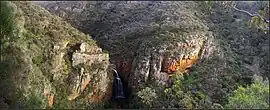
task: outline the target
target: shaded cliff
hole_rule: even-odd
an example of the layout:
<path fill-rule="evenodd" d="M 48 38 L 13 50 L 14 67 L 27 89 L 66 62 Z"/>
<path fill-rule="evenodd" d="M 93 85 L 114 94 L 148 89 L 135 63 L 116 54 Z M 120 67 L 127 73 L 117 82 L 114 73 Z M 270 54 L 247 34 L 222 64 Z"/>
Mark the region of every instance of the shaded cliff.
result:
<path fill-rule="evenodd" d="M 38 6 L 28 2 L 1 2 L 1 58 L 0 71 L 1 75 L 0 88 L 1 88 L 0 95 L 1 100 L 0 101 L 4 107 L 17 108 L 79 108 L 96 107 L 93 105 L 99 105 L 105 103 L 111 96 L 112 89 L 111 91 L 113 73 L 109 70 L 109 55 L 103 52 L 102 49 L 97 46 L 95 41 L 91 40 L 89 36 L 82 33 L 60 18 L 51 14 L 46 10 Z"/>

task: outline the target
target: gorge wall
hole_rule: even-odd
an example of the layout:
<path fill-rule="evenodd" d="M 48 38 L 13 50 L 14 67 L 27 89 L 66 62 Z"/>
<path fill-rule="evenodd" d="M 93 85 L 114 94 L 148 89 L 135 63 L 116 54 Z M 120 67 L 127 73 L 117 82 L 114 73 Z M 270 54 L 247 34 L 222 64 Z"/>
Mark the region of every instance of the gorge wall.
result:
<path fill-rule="evenodd" d="M 237 87 L 244 87 L 253 83 L 253 75 L 262 76 L 265 80 L 268 76 L 269 66 L 269 36 L 258 29 L 248 26 L 250 17 L 238 11 L 233 10 L 232 6 L 240 2 L 182 1 L 33 1 L 27 2 L 11 1 L 1 1 L 0 21 L 0 89 L 0 108 L 73 108 L 83 108 L 87 109 L 102 108 L 141 108 L 145 107 L 158 108 L 223 108 Z M 114 101 L 114 91 L 113 87 L 122 90 L 114 81 L 113 71 L 115 68 L 118 72 L 123 83 L 127 98 L 123 100 Z M 249 9 L 252 4 L 236 5 L 240 9 Z M 263 93 L 266 97 L 268 93 Z M 253 8 L 256 10 L 261 8 Z"/>
<path fill-rule="evenodd" d="M 114 64 L 126 83 L 129 83 L 129 87 L 137 89 L 150 81 L 166 84 L 169 78 L 168 74 L 172 74 L 178 71 L 178 73 L 183 73 L 201 58 L 210 54 L 209 48 L 212 46 L 212 36 L 207 27 L 197 16 L 196 11 L 197 3 L 184 1 L 157 1 L 153 2 L 141 1 L 133 1 L 123 2 L 111 1 L 102 2 L 91 1 L 87 2 L 67 2 L 49 3 L 43 6 L 51 12 L 63 18 L 69 22 L 75 27 L 82 31 L 82 32 L 90 34 L 98 43 L 100 47 L 109 52 L 110 56 L 110 61 Z"/>

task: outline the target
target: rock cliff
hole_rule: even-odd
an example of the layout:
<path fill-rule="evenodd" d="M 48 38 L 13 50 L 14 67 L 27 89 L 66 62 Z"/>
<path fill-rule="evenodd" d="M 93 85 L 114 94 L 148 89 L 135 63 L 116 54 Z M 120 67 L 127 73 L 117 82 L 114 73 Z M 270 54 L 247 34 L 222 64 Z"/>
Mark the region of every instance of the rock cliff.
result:
<path fill-rule="evenodd" d="M 170 2 L 162 1 L 149 2 L 145 1 L 141 1 L 119 2 L 115 1 L 111 2 L 94 2 L 66 2 L 57 4 L 49 3 L 43 6 L 51 12 L 63 18 L 72 24 L 73 26 L 86 33 L 91 33 L 92 37 L 97 41 L 100 47 L 108 51 L 110 55 L 111 61 L 115 65 L 121 76 L 128 85 L 136 90 L 143 86 L 145 84 L 153 81 L 162 84 L 166 84 L 169 78 L 169 75 L 175 73 L 183 73 L 201 58 L 211 54 L 209 50 L 211 45 L 212 36 L 207 27 L 197 16 L 196 9 L 197 4 L 193 2 L 175 1 Z"/>

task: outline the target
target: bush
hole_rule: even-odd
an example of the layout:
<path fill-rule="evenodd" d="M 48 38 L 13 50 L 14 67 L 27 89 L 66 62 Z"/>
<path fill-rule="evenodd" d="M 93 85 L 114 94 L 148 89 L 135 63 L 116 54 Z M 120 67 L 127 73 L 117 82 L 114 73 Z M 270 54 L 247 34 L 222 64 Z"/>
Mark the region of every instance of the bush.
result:
<path fill-rule="evenodd" d="M 10 2 L 6 2 L 2 1 L 0 3 L 0 19 L 1 17 L 0 22 L 0 29 L 1 27 L 0 34 L 0 59 L 2 62 L 3 55 L 2 55 L 3 53 L 4 45 L 7 41 L 8 38 L 6 37 L 10 37 L 11 34 L 13 29 L 13 20 L 12 20 L 13 18 L 12 9 L 9 3 Z"/>
<path fill-rule="evenodd" d="M 233 95 L 234 96 L 229 97 L 229 101 L 227 105 L 224 106 L 227 108 L 244 108 L 259 109 L 257 108 L 264 109 L 269 108 L 269 81 L 263 81 L 261 77 L 259 77 L 255 76 L 255 79 L 254 83 L 249 86 L 245 88 L 241 86 L 237 89 Z"/>
<path fill-rule="evenodd" d="M 0 22 L 1 30 L 0 30 L 1 32 L 1 37 L 3 36 L 2 34 L 7 35 L 8 35 L 12 32 L 13 26 L 13 19 L 12 8 L 9 2 L 1 1 L 0 3 L 1 7 L 0 10 L 1 8 L 0 15 L 0 19 L 1 17 Z M 6 11 L 1 11 L 4 10 Z"/>
<path fill-rule="evenodd" d="M 157 93 L 156 95 L 155 90 L 149 87 L 146 87 L 146 88 L 142 90 L 137 93 L 138 95 L 141 99 L 143 103 L 151 107 L 153 106 L 154 99 L 155 101 L 157 98 Z"/>
<path fill-rule="evenodd" d="M 164 91 L 158 92 L 158 99 L 154 101 L 155 105 L 154 106 L 158 108 L 185 108 L 189 109 L 200 108 L 216 108 L 212 106 L 212 102 L 210 97 L 202 91 L 198 89 L 200 88 L 195 87 L 194 83 L 197 82 L 197 81 L 195 77 L 196 76 L 188 75 L 185 77 L 181 75 L 174 75 L 173 78 L 173 83 L 171 86 L 163 88 L 162 90 Z"/>

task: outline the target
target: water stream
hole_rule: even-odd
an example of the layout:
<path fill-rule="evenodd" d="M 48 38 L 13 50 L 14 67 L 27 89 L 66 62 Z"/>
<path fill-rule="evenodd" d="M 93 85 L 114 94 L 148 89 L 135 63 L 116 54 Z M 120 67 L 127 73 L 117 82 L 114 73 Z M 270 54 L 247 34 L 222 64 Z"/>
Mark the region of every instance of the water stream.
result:
<path fill-rule="evenodd" d="M 114 98 L 117 99 L 122 99 L 126 98 L 124 94 L 123 84 L 121 78 L 120 78 L 118 73 L 114 68 L 113 70 L 115 74 L 114 87 Z"/>

